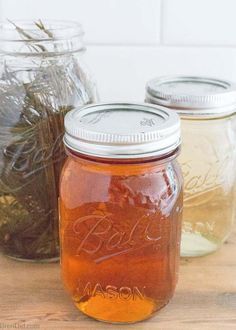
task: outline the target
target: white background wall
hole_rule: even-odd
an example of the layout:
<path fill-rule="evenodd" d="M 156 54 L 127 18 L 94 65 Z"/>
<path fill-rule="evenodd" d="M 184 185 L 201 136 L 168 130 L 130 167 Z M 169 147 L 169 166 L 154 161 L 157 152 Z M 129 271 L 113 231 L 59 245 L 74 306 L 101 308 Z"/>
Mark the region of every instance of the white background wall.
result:
<path fill-rule="evenodd" d="M 0 0 L 0 17 L 12 19 L 35 19 L 39 18 L 64 19 L 72 19 L 82 23 L 86 32 L 87 54 L 87 62 L 96 78 L 102 100 L 143 100 L 145 83 L 150 78 L 161 75 L 170 74 L 192 74 L 209 75 L 236 81 L 236 0 Z"/>

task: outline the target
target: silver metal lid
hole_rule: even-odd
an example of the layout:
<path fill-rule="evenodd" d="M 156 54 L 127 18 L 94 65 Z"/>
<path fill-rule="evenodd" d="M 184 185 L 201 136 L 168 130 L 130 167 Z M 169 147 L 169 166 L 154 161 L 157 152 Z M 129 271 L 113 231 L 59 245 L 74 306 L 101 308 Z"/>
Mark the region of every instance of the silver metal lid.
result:
<path fill-rule="evenodd" d="M 236 112 L 236 85 L 228 81 L 205 77 L 185 76 L 168 76 L 154 79 L 149 81 L 146 86 L 146 101 L 152 103 L 176 109 L 178 113 L 182 116 L 208 117 L 212 118 L 220 117 L 232 114 Z"/>
<path fill-rule="evenodd" d="M 65 128 L 66 132 L 64 138 L 65 145 L 71 149 L 84 154 L 98 157 L 111 158 L 140 158 L 164 155 L 176 149 L 180 144 L 180 120 L 177 114 L 162 107 L 149 104 L 115 103 L 109 104 L 96 104 L 78 108 L 69 112 L 65 117 Z"/>

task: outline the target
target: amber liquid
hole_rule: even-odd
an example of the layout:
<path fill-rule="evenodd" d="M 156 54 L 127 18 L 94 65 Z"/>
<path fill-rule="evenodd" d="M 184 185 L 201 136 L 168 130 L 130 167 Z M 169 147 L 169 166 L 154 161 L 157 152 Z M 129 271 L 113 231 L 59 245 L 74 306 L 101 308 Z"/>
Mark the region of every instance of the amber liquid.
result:
<path fill-rule="evenodd" d="M 77 307 L 86 314 L 97 319 L 110 322 L 134 322 L 148 318 L 165 305 L 173 295 L 177 280 L 179 254 L 182 199 L 181 179 L 177 165 L 170 166 L 153 164 L 137 165 L 128 165 L 100 164 L 80 159 L 74 160 L 72 158 L 67 161 L 62 174 L 61 187 L 61 242 L 62 250 L 61 257 L 63 280 Z"/>

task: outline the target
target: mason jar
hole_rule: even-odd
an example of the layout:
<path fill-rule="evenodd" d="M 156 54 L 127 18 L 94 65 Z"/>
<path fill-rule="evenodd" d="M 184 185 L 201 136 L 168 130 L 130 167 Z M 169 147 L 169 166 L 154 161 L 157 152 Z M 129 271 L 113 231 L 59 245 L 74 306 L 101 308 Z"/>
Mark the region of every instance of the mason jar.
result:
<path fill-rule="evenodd" d="M 69 112 L 65 118 L 65 141 L 68 157 L 61 173 L 60 198 L 61 266 L 64 284 L 78 309 L 87 315 L 102 321 L 127 323 L 139 321 L 150 317 L 169 302 L 174 292 L 177 281 L 178 272 L 181 226 L 182 198 L 182 176 L 176 158 L 179 153 L 180 137 L 180 120 L 176 114 L 164 108 L 145 104 L 120 104 L 102 104 L 87 106 Z"/>
<path fill-rule="evenodd" d="M 2 23 L 0 27 L 0 249 L 8 256 L 22 260 L 33 260 L 48 261 L 59 258 L 58 219 L 58 196 L 59 174 L 65 158 L 65 154 L 62 138 L 64 130 L 64 116 L 68 111 L 77 106 L 91 103 L 96 100 L 96 89 L 82 57 L 85 49 L 82 38 L 83 32 L 80 25 L 72 22 L 54 21 L 38 21 L 34 23 L 21 21 L 9 23 Z"/>
<path fill-rule="evenodd" d="M 236 93 L 236 87 L 230 82 L 213 78 L 180 76 L 156 78 L 148 82 L 146 89 L 146 101 L 167 107 L 178 113 L 181 117 L 183 143 L 179 161 L 182 167 L 184 179 L 184 200 L 181 256 L 191 257 L 204 255 L 214 252 L 224 243 L 230 234 L 235 216 L 236 197 L 235 192 L 236 164 L 236 131 L 235 127 Z"/>

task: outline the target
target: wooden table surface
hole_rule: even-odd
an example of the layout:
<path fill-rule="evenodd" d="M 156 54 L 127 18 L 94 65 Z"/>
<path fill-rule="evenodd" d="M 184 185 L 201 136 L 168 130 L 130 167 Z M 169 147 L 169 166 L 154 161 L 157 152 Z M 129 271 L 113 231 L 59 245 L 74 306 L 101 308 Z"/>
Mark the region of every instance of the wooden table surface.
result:
<path fill-rule="evenodd" d="M 94 321 L 81 314 L 74 306 L 69 296 L 64 291 L 60 279 L 60 271 L 59 264 L 37 264 L 17 262 L 2 256 L 0 258 L 0 329 L 38 329 L 42 330 L 51 329 L 61 330 L 66 329 L 93 330 L 117 330 L 121 329 L 150 330 L 215 330 L 236 329 L 236 230 L 226 244 L 216 253 L 206 257 L 191 259 L 182 259 L 181 262 L 179 283 L 173 300 L 151 320 L 130 325 L 112 325 Z"/>

